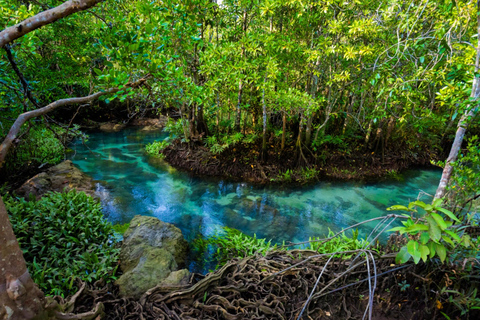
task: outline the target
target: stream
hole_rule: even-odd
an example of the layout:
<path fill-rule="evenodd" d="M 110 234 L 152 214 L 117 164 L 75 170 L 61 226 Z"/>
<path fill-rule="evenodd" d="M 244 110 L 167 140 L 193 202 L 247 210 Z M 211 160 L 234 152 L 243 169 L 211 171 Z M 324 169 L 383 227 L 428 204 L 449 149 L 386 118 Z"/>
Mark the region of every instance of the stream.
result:
<path fill-rule="evenodd" d="M 400 175 L 396 180 L 373 183 L 347 182 L 320 182 L 304 187 L 280 186 L 256 186 L 246 183 L 196 177 L 191 177 L 187 173 L 178 171 L 160 159 L 147 155 L 144 148 L 147 143 L 167 138 L 167 134 L 160 132 L 149 132 L 136 129 L 127 129 L 119 132 L 88 132 L 89 138 L 87 142 L 76 141 L 70 146 L 73 150 L 71 159 L 75 165 L 98 181 L 97 192 L 100 196 L 106 218 L 113 223 L 127 223 L 136 215 L 154 216 L 163 221 L 172 223 L 181 229 L 188 242 L 200 234 L 207 236 L 212 235 L 223 226 L 235 228 L 249 235 L 270 239 L 274 242 L 290 241 L 295 242 L 305 241 L 310 237 L 326 236 L 330 230 L 336 231 L 362 221 L 388 214 L 387 207 L 397 204 L 405 205 L 416 199 L 431 201 L 430 195 L 435 193 L 442 170 L 409 170 Z M 359 227 L 360 235 L 366 235 L 378 222 L 372 222 Z"/>

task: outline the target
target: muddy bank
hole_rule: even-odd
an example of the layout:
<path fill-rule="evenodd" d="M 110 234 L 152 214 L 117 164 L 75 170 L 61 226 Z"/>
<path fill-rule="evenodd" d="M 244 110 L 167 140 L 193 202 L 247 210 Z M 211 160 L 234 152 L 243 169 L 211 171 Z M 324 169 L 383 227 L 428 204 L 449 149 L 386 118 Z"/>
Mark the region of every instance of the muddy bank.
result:
<path fill-rule="evenodd" d="M 199 176 L 210 176 L 236 180 L 246 181 L 259 184 L 276 183 L 283 183 L 302 184 L 318 180 L 350 180 L 373 181 L 390 178 L 396 178 L 401 171 L 415 167 L 431 167 L 430 161 L 439 157 L 434 153 L 425 150 L 422 154 L 401 150 L 388 150 L 384 155 L 359 149 L 356 153 L 347 153 L 327 148 L 317 156 L 305 150 L 299 166 L 299 157 L 293 148 L 279 152 L 275 152 L 281 148 L 271 148 L 265 161 L 261 161 L 259 144 L 240 144 L 230 147 L 219 154 L 214 154 L 200 142 L 192 143 L 182 143 L 178 138 L 162 151 L 166 161 L 177 168 Z"/>

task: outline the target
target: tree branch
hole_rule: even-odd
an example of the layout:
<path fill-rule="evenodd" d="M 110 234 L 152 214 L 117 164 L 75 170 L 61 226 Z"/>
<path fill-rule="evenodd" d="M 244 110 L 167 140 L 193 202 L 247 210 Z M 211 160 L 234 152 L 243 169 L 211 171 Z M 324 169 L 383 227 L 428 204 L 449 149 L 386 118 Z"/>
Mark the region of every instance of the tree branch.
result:
<path fill-rule="evenodd" d="M 30 90 L 27 82 L 24 76 L 19 69 L 14 59 L 12 54 L 10 45 L 5 45 L 5 47 L 4 48 L 7 54 L 7 58 L 9 61 L 13 69 L 17 75 L 23 87 L 24 93 L 24 94 L 36 108 L 40 108 L 40 107 L 34 98 Z M 24 112 L 26 111 L 25 109 Z"/>
<path fill-rule="evenodd" d="M 7 28 L 0 32 L 0 48 L 3 48 L 7 44 L 16 39 L 17 39 L 34 30 L 68 16 L 74 13 L 88 9 L 103 1 L 104 0 L 70 0 L 52 9 L 44 11 L 17 24 L 8 28 Z"/>
<path fill-rule="evenodd" d="M 23 113 L 17 118 L 6 137 L 0 146 L 0 169 L 3 167 L 8 151 L 12 145 L 23 124 L 30 119 L 38 116 L 43 115 L 60 107 L 68 105 L 85 103 L 96 99 L 101 96 L 114 93 L 122 90 L 118 88 L 112 88 L 105 91 L 95 93 L 91 95 L 83 97 L 71 98 L 58 100 L 44 107 Z M 150 76 L 149 74 L 136 82 L 126 84 L 124 87 L 136 88 L 143 84 Z"/>

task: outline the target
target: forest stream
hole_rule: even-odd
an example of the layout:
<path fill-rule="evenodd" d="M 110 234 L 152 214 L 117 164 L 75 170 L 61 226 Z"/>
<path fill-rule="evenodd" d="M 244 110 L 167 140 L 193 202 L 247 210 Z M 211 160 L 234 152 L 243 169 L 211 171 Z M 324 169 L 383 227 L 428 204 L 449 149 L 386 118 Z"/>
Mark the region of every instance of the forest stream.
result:
<path fill-rule="evenodd" d="M 235 228 L 249 235 L 280 242 L 285 241 L 300 242 L 314 236 L 326 236 L 329 229 L 336 231 L 359 222 L 387 214 L 386 207 L 397 204 L 406 204 L 418 198 L 429 201 L 436 188 L 441 170 L 408 170 L 394 180 L 374 183 L 346 182 L 319 182 L 313 185 L 303 187 L 281 186 L 256 186 L 244 183 L 194 177 L 173 168 L 162 160 L 147 155 L 144 149 L 145 145 L 155 140 L 165 139 L 167 135 L 159 131 L 152 132 L 135 129 L 127 129 L 119 132 L 88 132 L 89 138 L 85 144 L 80 140 L 73 143 L 71 160 L 82 170 L 100 182 L 97 186 L 97 192 L 102 200 L 105 216 L 113 223 L 127 223 L 136 215 L 149 215 L 174 224 L 181 229 L 186 239 L 191 242 L 200 232 L 203 236 L 212 235 L 223 226 Z M 376 221 L 358 228 L 363 237 L 375 226 Z M 190 269 L 195 270 L 195 263 L 191 262 Z"/>

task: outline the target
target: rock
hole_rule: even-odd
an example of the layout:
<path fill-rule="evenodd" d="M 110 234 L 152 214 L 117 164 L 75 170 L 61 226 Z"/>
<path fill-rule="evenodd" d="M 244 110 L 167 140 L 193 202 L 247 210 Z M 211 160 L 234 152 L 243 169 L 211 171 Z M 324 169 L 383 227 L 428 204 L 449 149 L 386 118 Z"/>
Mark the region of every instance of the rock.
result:
<path fill-rule="evenodd" d="M 168 117 L 161 115 L 160 114 L 159 118 L 150 118 L 134 119 L 128 124 L 134 126 L 139 126 L 146 127 L 142 130 L 146 130 L 147 127 L 149 131 L 150 130 L 156 130 L 164 127 L 168 120 Z"/>
<path fill-rule="evenodd" d="M 163 222 L 154 217 L 140 216 L 136 215 L 131 222 L 129 229 L 125 232 L 120 254 L 120 267 L 123 273 L 116 282 L 119 287 L 120 294 L 125 297 L 131 297 L 137 299 L 148 290 L 165 282 L 165 285 L 176 285 L 185 281 L 189 274 L 188 270 L 182 270 L 178 271 L 179 267 L 184 267 L 188 248 L 188 244 L 183 237 L 182 233 L 178 228 L 171 224 Z"/>
<path fill-rule="evenodd" d="M 189 279 L 191 274 L 187 269 L 182 269 L 180 270 L 171 272 L 169 276 L 164 280 L 162 281 L 161 285 L 167 286 L 170 285 L 183 285 L 188 284 Z"/>
<path fill-rule="evenodd" d="M 78 191 L 82 191 L 94 197 L 95 185 L 92 178 L 87 175 L 74 166 L 70 160 L 67 160 L 35 176 L 27 181 L 19 188 L 15 192 L 19 195 L 27 199 L 32 195 L 38 199 L 47 192 L 52 191 L 62 192 L 74 189 Z"/>
<path fill-rule="evenodd" d="M 125 124 L 121 124 L 110 122 L 106 122 L 108 123 L 104 123 L 100 124 L 99 129 L 103 131 L 112 132 L 112 131 L 114 132 L 119 131 L 125 128 L 126 126 Z"/>

